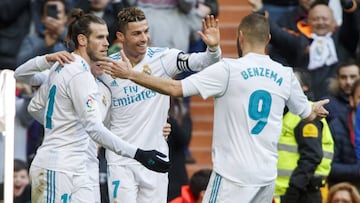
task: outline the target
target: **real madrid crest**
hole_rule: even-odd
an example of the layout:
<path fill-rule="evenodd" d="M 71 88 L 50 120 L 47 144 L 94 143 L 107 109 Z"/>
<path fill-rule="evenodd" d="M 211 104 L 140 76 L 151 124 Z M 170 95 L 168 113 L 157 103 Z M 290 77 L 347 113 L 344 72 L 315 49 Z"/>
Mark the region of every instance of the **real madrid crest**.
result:
<path fill-rule="evenodd" d="M 143 68 L 142 72 L 146 74 L 151 75 L 152 73 L 152 71 L 150 67 L 148 66 L 150 65 L 144 65 Z"/>

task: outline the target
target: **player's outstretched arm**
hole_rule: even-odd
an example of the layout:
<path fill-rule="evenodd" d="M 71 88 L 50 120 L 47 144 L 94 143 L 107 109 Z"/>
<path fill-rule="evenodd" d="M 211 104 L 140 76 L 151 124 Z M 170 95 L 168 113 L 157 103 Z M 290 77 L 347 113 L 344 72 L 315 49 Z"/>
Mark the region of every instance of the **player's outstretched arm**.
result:
<path fill-rule="evenodd" d="M 125 79 L 129 79 L 138 84 L 148 88 L 156 91 L 162 94 L 174 96 L 179 97 L 183 96 L 181 81 L 179 80 L 175 80 L 157 77 L 152 76 L 138 71 L 134 71 L 130 62 L 122 50 L 121 53 L 122 61 L 116 61 L 112 59 L 108 58 L 103 58 L 102 61 L 97 62 L 97 66 L 98 65 L 105 70 L 103 71 L 113 77 L 116 77 Z"/>
<path fill-rule="evenodd" d="M 315 119 L 321 119 L 327 117 L 327 116 L 329 113 L 324 107 L 324 105 L 329 103 L 329 99 L 323 99 L 325 100 L 320 100 L 312 104 L 312 110 L 310 114 L 305 120 L 310 121 L 314 120 Z"/>
<path fill-rule="evenodd" d="M 202 21 L 202 25 L 203 29 L 202 31 L 198 31 L 198 33 L 204 42 L 208 47 L 211 51 L 216 51 L 220 44 L 220 36 L 219 21 L 212 15 L 207 15 Z"/>
<path fill-rule="evenodd" d="M 167 158 L 165 157 L 167 156 L 162 153 L 155 150 L 145 150 L 137 149 L 134 159 L 141 163 L 143 165 L 147 168 L 153 171 L 164 173 L 169 171 L 168 170 L 170 166 L 170 162 L 168 161 L 163 160 L 162 158 Z"/>

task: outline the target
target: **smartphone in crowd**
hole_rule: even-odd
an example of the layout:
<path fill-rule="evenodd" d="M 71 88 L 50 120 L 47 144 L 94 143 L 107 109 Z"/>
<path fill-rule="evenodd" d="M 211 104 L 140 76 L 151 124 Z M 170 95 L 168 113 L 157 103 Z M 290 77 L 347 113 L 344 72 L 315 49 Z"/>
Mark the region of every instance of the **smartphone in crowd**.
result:
<path fill-rule="evenodd" d="M 47 5 L 46 10 L 47 8 L 47 16 L 57 19 L 58 18 L 58 14 L 57 5 L 49 4 L 51 5 Z"/>

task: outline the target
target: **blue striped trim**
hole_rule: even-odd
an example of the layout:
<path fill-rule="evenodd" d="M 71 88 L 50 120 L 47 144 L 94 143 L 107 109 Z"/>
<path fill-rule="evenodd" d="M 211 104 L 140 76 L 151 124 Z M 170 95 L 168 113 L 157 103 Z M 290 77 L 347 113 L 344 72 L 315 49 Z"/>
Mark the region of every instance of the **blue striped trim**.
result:
<path fill-rule="evenodd" d="M 220 187 L 221 183 L 222 177 L 216 173 L 215 174 L 215 175 L 213 183 L 212 189 L 209 200 L 209 203 L 216 203 Z"/>
<path fill-rule="evenodd" d="M 55 171 L 47 170 L 47 190 L 46 199 L 46 203 L 55 203 L 55 185 L 56 187 L 55 174 L 56 173 Z"/>
<path fill-rule="evenodd" d="M 121 60 L 120 52 L 115 52 L 117 53 L 114 53 L 108 56 L 110 58 L 114 60 Z"/>

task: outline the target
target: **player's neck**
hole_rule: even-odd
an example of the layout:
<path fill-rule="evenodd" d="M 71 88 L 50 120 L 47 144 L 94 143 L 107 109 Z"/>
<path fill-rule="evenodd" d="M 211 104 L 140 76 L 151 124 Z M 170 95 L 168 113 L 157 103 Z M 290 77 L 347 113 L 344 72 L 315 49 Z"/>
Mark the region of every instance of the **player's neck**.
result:
<path fill-rule="evenodd" d="M 77 49 L 73 51 L 75 52 L 74 53 L 82 57 L 89 65 L 93 63 L 88 55 L 85 50 L 81 49 Z"/>
<path fill-rule="evenodd" d="M 250 46 L 245 46 L 243 50 L 242 49 L 243 56 L 244 56 L 249 53 L 254 53 L 264 55 L 266 55 L 265 50 L 266 49 L 262 47 Z"/>
<path fill-rule="evenodd" d="M 72 52 L 80 56 L 89 64 L 91 72 L 94 77 L 96 77 L 96 75 L 94 73 L 92 68 L 91 67 L 93 64 L 94 66 L 94 61 L 92 61 L 86 51 L 84 51 L 81 49 L 77 49 Z"/>
<path fill-rule="evenodd" d="M 145 55 L 130 56 L 128 54 L 127 56 L 129 59 L 131 63 L 132 67 L 134 67 L 142 61 Z"/>

